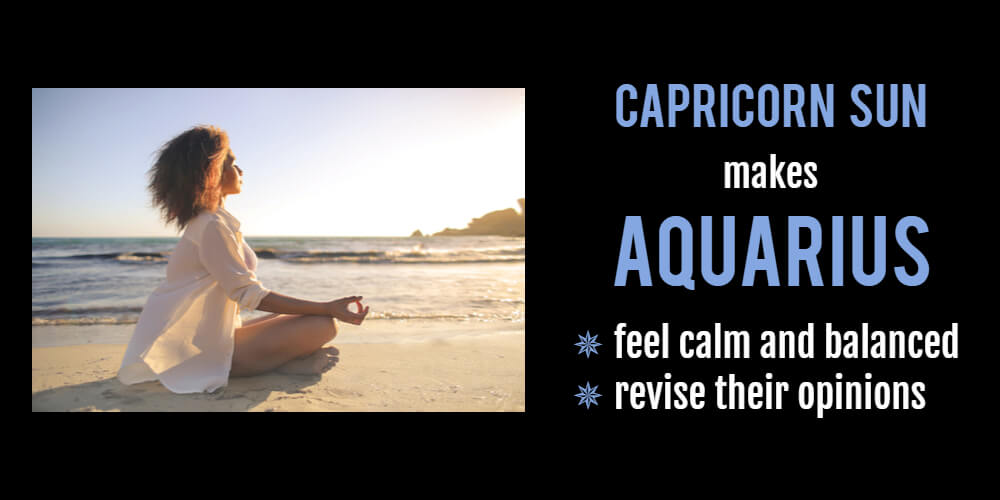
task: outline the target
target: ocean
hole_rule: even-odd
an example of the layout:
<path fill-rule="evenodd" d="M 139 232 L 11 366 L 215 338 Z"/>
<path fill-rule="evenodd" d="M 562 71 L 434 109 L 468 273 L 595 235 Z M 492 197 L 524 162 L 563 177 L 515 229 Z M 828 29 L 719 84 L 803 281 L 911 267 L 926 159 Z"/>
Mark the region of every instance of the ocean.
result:
<path fill-rule="evenodd" d="M 478 322 L 524 324 L 525 244 L 524 237 L 474 236 L 446 237 L 244 237 L 258 255 L 257 275 L 265 288 L 298 298 L 322 301 L 360 294 L 371 309 L 365 323 L 413 320 L 432 320 L 456 323 Z M 135 324 L 148 297 L 165 279 L 167 261 L 179 238 L 32 238 L 32 326 L 123 324 Z M 244 321 L 268 314 L 262 311 L 241 311 Z"/>

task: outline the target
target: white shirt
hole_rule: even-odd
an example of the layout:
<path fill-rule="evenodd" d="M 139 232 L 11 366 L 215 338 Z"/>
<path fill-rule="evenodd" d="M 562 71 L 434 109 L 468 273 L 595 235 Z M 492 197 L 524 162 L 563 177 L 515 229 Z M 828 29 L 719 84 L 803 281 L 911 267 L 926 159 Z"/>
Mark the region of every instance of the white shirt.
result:
<path fill-rule="evenodd" d="M 234 347 L 234 330 L 242 326 L 238 308 L 254 310 L 269 292 L 256 277 L 257 257 L 241 235 L 239 221 L 222 207 L 215 212 L 203 212 L 190 221 L 168 261 L 165 282 L 154 291 L 145 304 L 128 346 L 118 373 L 119 380 L 126 385 L 157 380 L 174 393 L 210 392 L 227 385 Z"/>

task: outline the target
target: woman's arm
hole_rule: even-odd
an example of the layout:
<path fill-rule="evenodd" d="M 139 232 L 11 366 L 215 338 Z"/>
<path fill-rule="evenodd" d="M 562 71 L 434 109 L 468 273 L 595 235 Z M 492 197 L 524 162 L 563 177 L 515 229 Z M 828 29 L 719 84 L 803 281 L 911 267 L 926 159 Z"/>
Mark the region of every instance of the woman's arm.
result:
<path fill-rule="evenodd" d="M 369 311 L 368 307 L 362 309 L 361 296 L 353 296 L 326 302 L 319 302 L 299 299 L 271 291 L 260 301 L 256 309 L 274 313 L 286 314 L 317 315 L 329 316 L 359 326 Z M 347 306 L 351 303 L 357 303 L 359 309 L 357 313 L 350 311 Z"/>
<path fill-rule="evenodd" d="M 329 303 L 312 301 L 299 299 L 281 294 L 271 290 L 261 301 L 256 309 L 269 312 L 284 314 L 321 315 L 332 316 L 332 312 Z"/>

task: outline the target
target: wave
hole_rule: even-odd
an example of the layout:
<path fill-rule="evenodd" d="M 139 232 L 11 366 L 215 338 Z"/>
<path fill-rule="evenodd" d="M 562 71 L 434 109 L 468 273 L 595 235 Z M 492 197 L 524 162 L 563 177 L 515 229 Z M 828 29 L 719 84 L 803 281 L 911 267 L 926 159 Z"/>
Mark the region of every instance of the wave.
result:
<path fill-rule="evenodd" d="M 366 317 L 365 321 L 376 320 L 441 320 L 464 321 L 476 320 L 483 321 L 516 321 L 523 320 L 523 313 L 515 312 L 513 314 L 495 313 L 444 314 L 425 313 L 427 314 L 415 313 L 383 312 L 374 312 Z"/>
<path fill-rule="evenodd" d="M 142 310 L 142 306 L 109 306 L 105 307 L 64 308 L 32 309 L 32 326 L 57 325 L 83 325 L 106 324 L 135 324 Z"/>
<path fill-rule="evenodd" d="M 43 317 L 65 315 L 81 315 L 104 314 L 137 314 L 142 312 L 142 306 L 106 306 L 106 307 L 60 308 L 38 309 L 32 309 L 32 317 Z"/>
<path fill-rule="evenodd" d="M 86 325 L 105 324 L 117 325 L 122 324 L 136 324 L 142 307 L 125 307 L 117 308 L 109 307 L 107 308 L 61 309 L 37 310 L 32 312 L 32 326 Z M 512 313 L 484 313 L 450 314 L 391 312 L 372 312 L 365 321 L 380 320 L 433 320 L 456 321 L 524 321 L 523 312 L 516 311 Z M 72 315 L 68 317 L 51 317 L 54 316 L 63 316 Z M 243 318 L 247 321 L 253 318 Z"/>
<path fill-rule="evenodd" d="M 485 298 L 472 300 L 470 302 L 474 304 L 486 305 L 499 304 L 511 304 L 515 305 L 520 304 L 525 304 L 524 298 L 505 298 L 501 299 L 491 298 Z"/>
<path fill-rule="evenodd" d="M 435 250 L 415 249 L 382 251 L 376 250 L 354 251 L 284 251 L 271 248 L 253 249 L 259 259 L 270 259 L 297 264 L 350 263 L 375 264 L 459 264 L 517 262 L 525 262 L 525 248 L 514 248 L 469 249 L 455 250 Z M 117 252 L 73 255 L 56 257 L 33 257 L 32 268 L 52 266 L 47 260 L 61 261 L 70 260 L 92 260 L 113 261 L 121 263 L 163 263 L 168 262 L 171 252 Z"/>
<path fill-rule="evenodd" d="M 418 249 L 386 251 L 282 251 L 271 248 L 254 249 L 259 259 L 277 259 L 285 262 L 301 264 L 334 263 L 396 264 L 398 263 L 421 264 L 483 263 L 506 262 L 524 262 L 524 247 L 519 248 L 510 248 L 451 250 L 446 251 Z"/>
<path fill-rule="evenodd" d="M 91 317 L 69 318 L 36 318 L 32 317 L 32 326 L 51 326 L 74 325 L 95 325 L 99 324 L 104 325 L 136 324 L 138 320 L 137 316 L 133 318 L 127 317 Z"/>
<path fill-rule="evenodd" d="M 87 254 L 80 254 L 56 257 L 34 257 L 35 259 L 44 260 L 113 260 L 121 262 L 167 262 L 171 252 L 111 252 L 109 253 Z M 47 265 L 44 263 L 37 263 L 33 262 L 33 266 L 38 265 Z"/>

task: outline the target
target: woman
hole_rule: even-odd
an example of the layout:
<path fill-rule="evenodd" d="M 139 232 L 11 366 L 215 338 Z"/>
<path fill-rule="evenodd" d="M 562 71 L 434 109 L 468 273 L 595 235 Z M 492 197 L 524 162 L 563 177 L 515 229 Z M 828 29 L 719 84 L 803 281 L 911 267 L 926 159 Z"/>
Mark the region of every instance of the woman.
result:
<path fill-rule="evenodd" d="M 226 385 L 230 376 L 249 376 L 276 370 L 288 373 L 323 373 L 335 360 L 336 348 L 320 349 L 337 335 L 335 318 L 359 326 L 368 312 L 358 295 L 328 302 L 315 302 L 286 296 L 265 288 L 256 277 L 257 257 L 242 237 L 239 221 L 224 208 L 225 197 L 241 193 L 242 171 L 236 164 L 226 132 L 213 126 L 199 126 L 186 131 L 163 146 L 150 173 L 150 191 L 167 224 L 174 223 L 184 233 L 168 260 L 166 281 L 154 291 L 145 304 L 117 375 L 125 385 L 157 380 L 174 393 L 210 392 Z M 239 315 L 239 309 L 256 309 L 276 313 L 243 324 Z M 348 310 L 350 303 L 357 303 L 357 313 Z"/>

